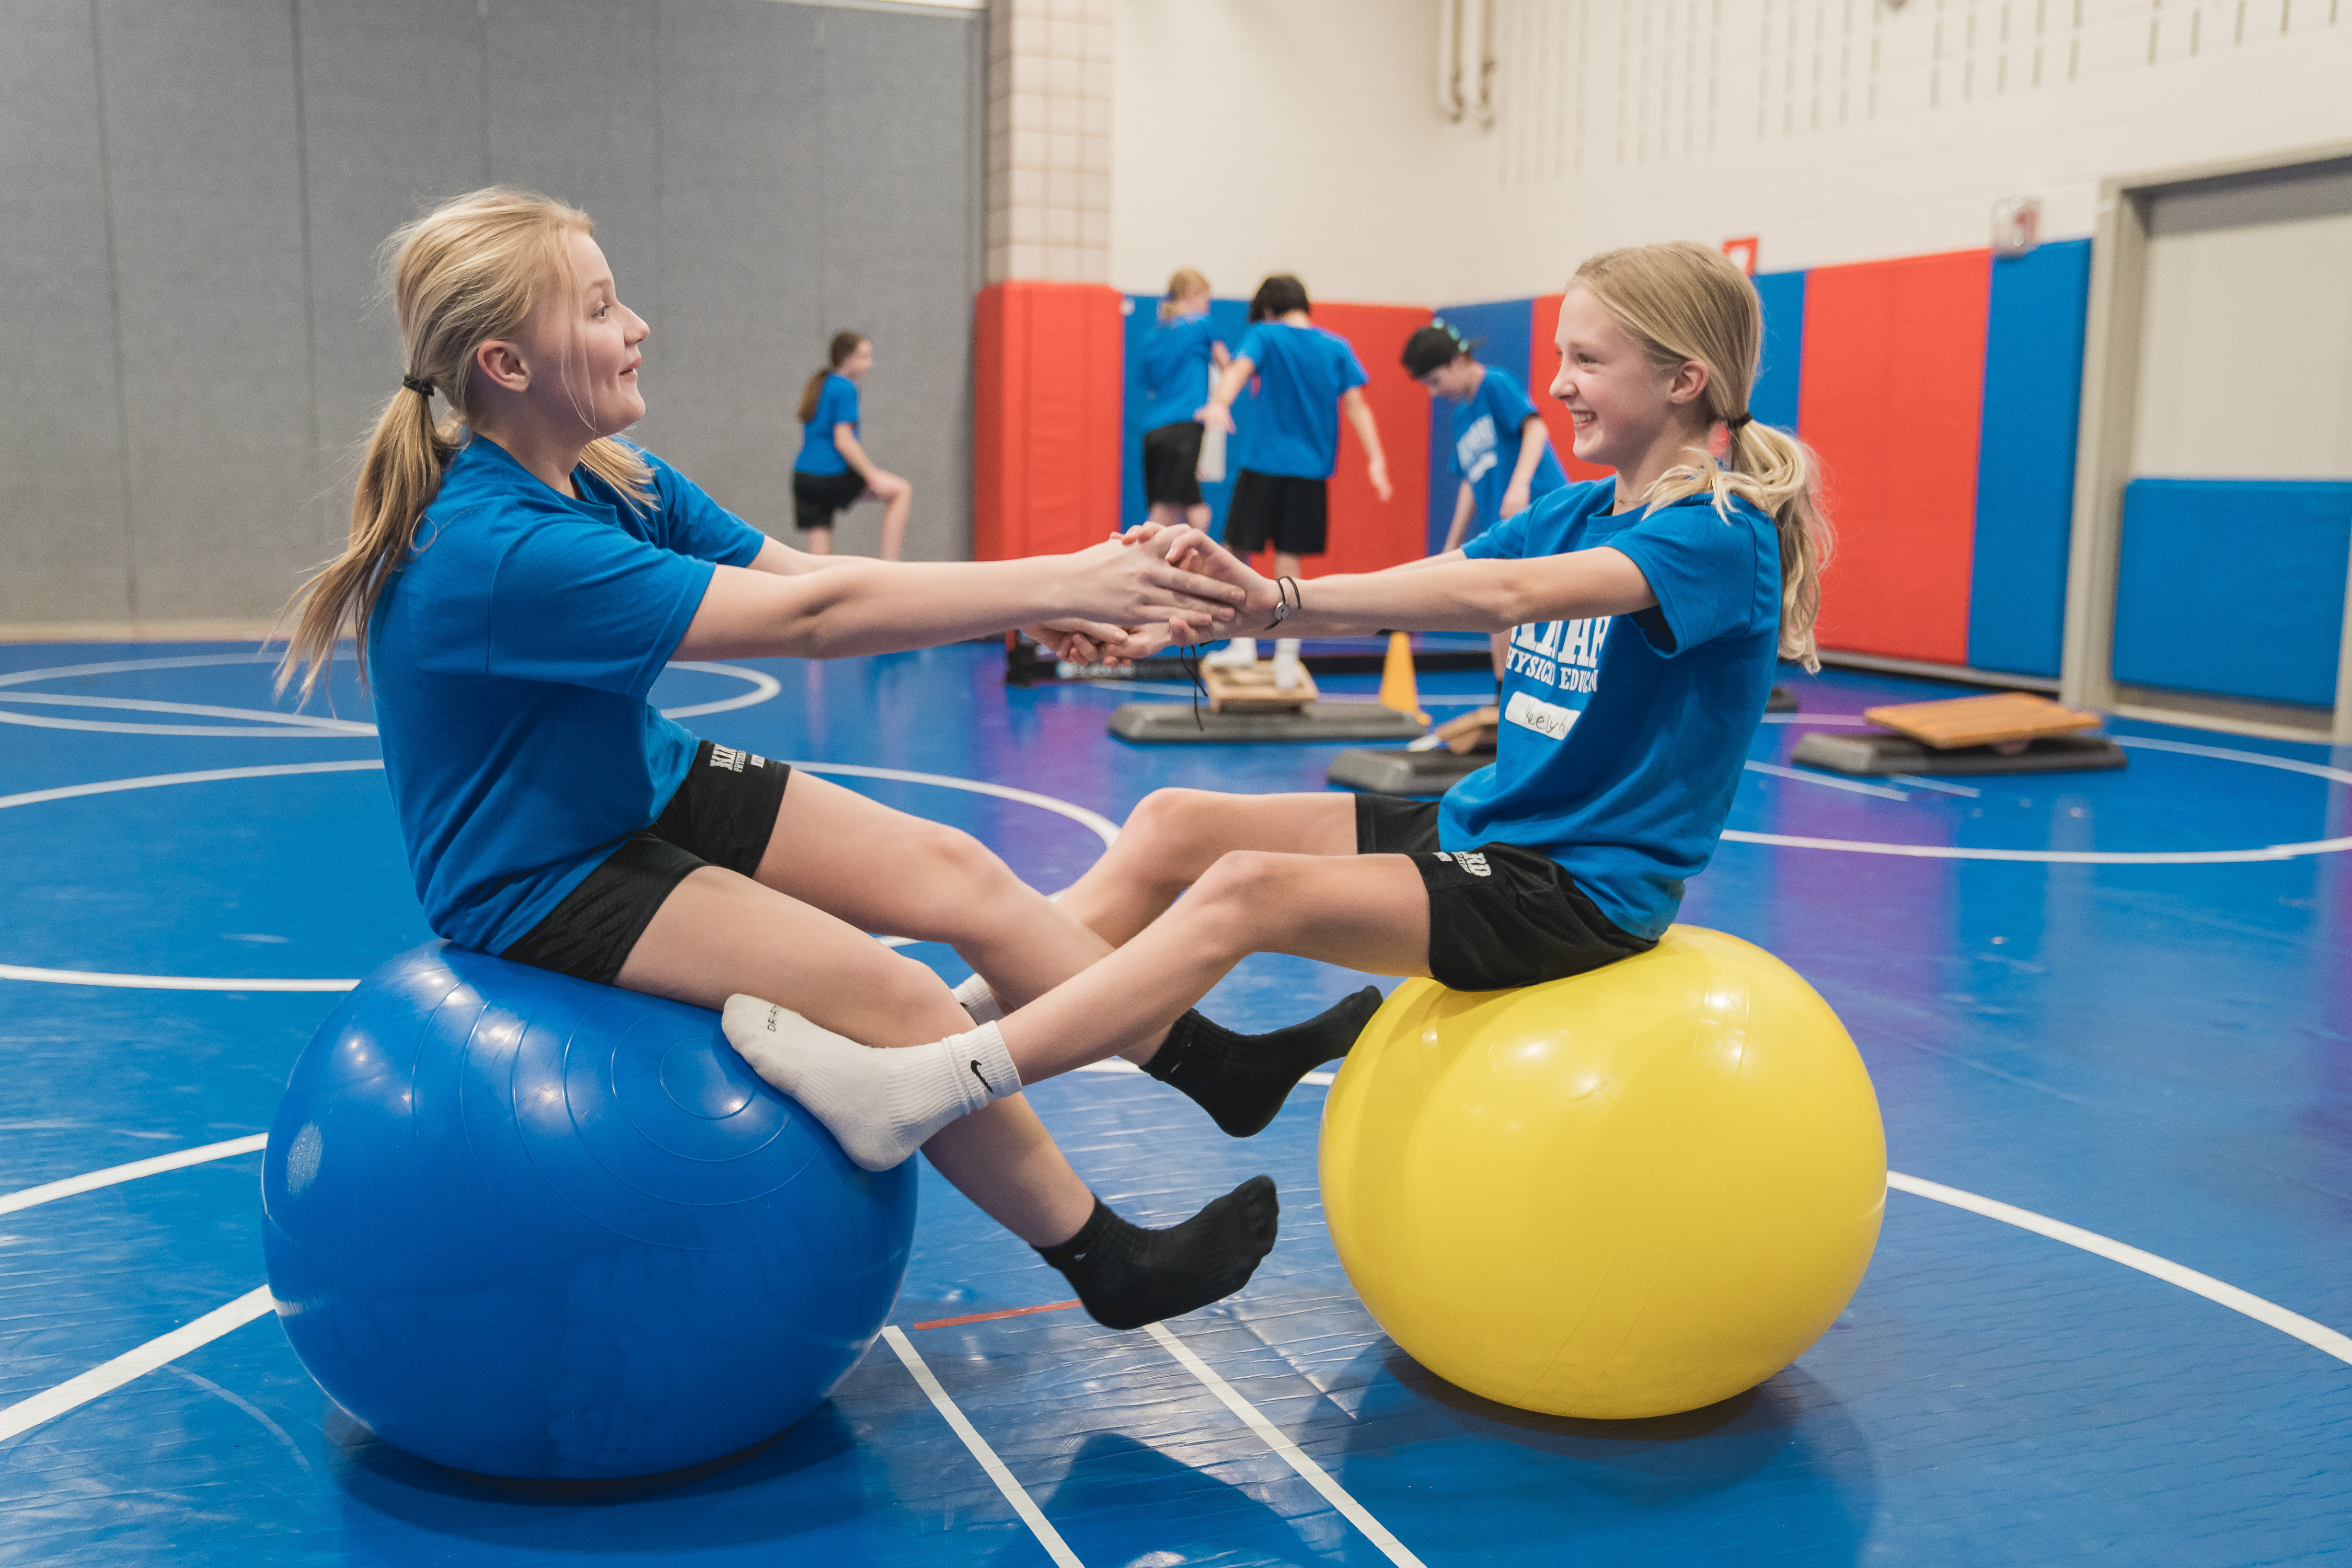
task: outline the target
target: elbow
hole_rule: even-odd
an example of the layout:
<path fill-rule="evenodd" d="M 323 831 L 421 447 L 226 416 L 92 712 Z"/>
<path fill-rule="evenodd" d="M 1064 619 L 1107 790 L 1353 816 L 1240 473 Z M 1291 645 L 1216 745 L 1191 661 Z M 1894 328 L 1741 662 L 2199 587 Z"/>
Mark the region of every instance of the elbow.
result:
<path fill-rule="evenodd" d="M 1496 581 L 1484 584 L 1475 598 L 1475 609 L 1484 622 L 1480 629 L 1491 632 L 1507 631 L 1534 618 L 1536 606 L 1531 596 L 1520 584 L 1507 577 L 1498 576 Z"/>

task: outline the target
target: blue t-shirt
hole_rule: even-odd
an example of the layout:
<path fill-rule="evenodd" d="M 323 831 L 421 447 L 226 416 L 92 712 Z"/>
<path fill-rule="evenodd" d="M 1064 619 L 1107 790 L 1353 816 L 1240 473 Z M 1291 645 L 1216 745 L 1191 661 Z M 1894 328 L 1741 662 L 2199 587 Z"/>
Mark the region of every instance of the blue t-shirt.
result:
<path fill-rule="evenodd" d="M 1502 501 L 1521 455 L 1525 421 L 1538 416 L 1521 384 L 1503 369 L 1486 367 L 1478 389 L 1468 400 L 1452 405 L 1453 467 L 1457 476 L 1472 487 L 1475 504 L 1470 538 L 1500 521 Z M 1529 504 L 1568 483 L 1565 473 L 1548 443 L 1529 483 Z"/>
<path fill-rule="evenodd" d="M 650 707 L 646 697 L 698 610 L 717 563 L 748 566 L 766 539 L 649 452 L 659 507 L 642 512 L 582 468 L 572 472 L 580 501 L 550 489 L 494 441 L 478 436 L 459 450 L 418 527 L 415 546 L 379 598 L 370 624 L 370 673 L 386 773 L 420 901 L 433 931 L 463 946 L 496 954 L 518 941 L 628 837 L 654 822 L 691 766 L 696 737 Z"/>
<path fill-rule="evenodd" d="M 1140 427 L 1147 430 L 1190 420 L 1208 400 L 1215 331 L 1207 314 L 1176 318 L 1157 327 L 1146 342 L 1141 364 L 1143 384 L 1150 397 Z"/>
<path fill-rule="evenodd" d="M 853 426 L 853 434 L 860 434 L 858 390 L 856 382 L 837 374 L 829 374 L 821 390 L 814 418 L 803 422 L 803 443 L 795 464 L 795 471 L 814 474 L 839 474 L 848 469 L 847 461 L 835 444 L 835 426 L 845 422 Z"/>
<path fill-rule="evenodd" d="M 1368 382 L 1366 372 L 1348 342 L 1318 327 L 1263 321 L 1250 328 L 1235 353 L 1253 363 L 1259 384 L 1242 434 L 1238 467 L 1266 474 L 1317 479 L 1328 478 L 1336 464 L 1339 430 L 1338 399 L 1347 391 Z"/>
<path fill-rule="evenodd" d="M 1654 512 L 1612 515 L 1613 479 L 1563 487 L 1465 547 L 1473 559 L 1528 559 L 1608 545 L 1628 556 L 1642 572 L 1659 604 L 1636 615 L 1520 626 L 1514 630 L 1506 668 L 1497 761 L 1456 784 L 1441 802 L 1440 842 L 1454 852 L 1495 840 L 1537 849 L 1557 860 L 1619 927 L 1654 939 L 1671 924 L 1688 879 L 1706 866 L 1728 813 L 1776 670 L 1780 593 L 1778 532 L 1771 520 L 1742 500 L 1719 515 L 1706 492 Z"/>

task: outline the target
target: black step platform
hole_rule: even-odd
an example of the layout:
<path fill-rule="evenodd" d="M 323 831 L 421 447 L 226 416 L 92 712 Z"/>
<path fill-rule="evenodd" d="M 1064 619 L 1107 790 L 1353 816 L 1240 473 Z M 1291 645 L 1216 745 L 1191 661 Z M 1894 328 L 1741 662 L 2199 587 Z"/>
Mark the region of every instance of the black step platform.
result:
<path fill-rule="evenodd" d="M 1213 712 L 1203 704 L 1197 711 L 1188 703 L 1126 703 L 1114 710 L 1108 727 L 1111 735 L 1137 743 L 1228 743 L 1265 742 L 1328 742 L 1363 740 L 1402 741 L 1420 737 L 1425 727 L 1409 715 L 1370 702 L 1312 702 L 1297 712 Z"/>
<path fill-rule="evenodd" d="M 1459 755 L 1442 746 L 1432 750 L 1352 749 L 1340 753 L 1327 769 L 1327 784 L 1358 792 L 1401 796 L 1432 796 L 1441 795 L 1463 778 L 1495 761 L 1494 751 Z"/>
<path fill-rule="evenodd" d="M 1913 774 L 1955 776 L 2121 769 L 2128 764 L 2126 753 L 2111 738 L 2102 734 L 2061 736 L 2033 740 L 2022 752 L 2007 756 L 1988 746 L 1935 749 L 1904 736 L 1880 732 L 1841 734 L 1816 732 L 1803 736 L 1791 753 L 1792 763 L 1842 773 L 1867 775 Z"/>

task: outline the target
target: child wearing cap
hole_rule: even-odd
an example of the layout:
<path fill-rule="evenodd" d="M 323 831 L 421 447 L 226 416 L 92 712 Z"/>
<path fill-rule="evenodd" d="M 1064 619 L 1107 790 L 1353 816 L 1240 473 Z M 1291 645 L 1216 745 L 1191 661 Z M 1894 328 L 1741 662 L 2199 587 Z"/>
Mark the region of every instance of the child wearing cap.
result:
<path fill-rule="evenodd" d="M 1441 318 L 1410 336 L 1401 357 L 1405 370 L 1435 395 L 1450 400 L 1453 466 L 1460 480 L 1454 517 L 1440 554 L 1452 552 L 1472 538 L 1567 483 L 1566 474 L 1549 444 L 1545 428 L 1521 382 L 1503 369 L 1480 363 L 1474 353 L 1479 341 L 1466 341 Z"/>

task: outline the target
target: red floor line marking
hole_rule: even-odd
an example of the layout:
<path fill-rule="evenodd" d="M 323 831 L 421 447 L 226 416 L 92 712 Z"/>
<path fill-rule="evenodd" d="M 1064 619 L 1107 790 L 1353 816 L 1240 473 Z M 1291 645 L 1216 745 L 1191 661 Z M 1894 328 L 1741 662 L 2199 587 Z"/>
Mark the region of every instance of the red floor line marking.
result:
<path fill-rule="evenodd" d="M 1078 1300 L 917 1322 L 909 1326 L 916 1331 L 929 1330 L 1069 1309 L 1082 1305 Z"/>

